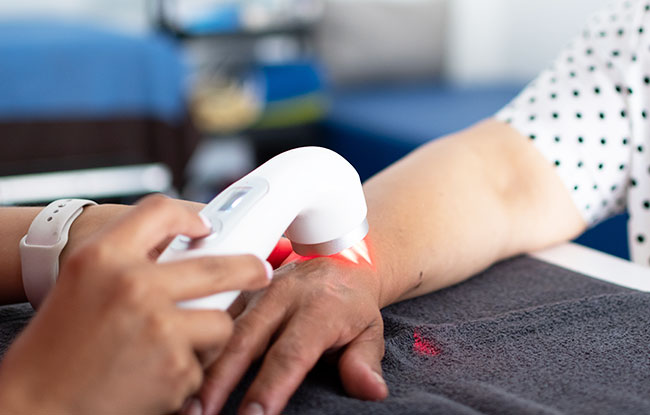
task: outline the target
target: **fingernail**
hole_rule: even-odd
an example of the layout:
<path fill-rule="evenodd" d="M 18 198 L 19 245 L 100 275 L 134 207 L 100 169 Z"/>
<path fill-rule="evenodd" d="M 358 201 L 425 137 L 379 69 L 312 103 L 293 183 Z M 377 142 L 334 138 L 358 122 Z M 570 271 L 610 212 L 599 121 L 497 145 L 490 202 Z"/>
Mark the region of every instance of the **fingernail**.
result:
<path fill-rule="evenodd" d="M 245 406 L 241 415 L 264 415 L 264 411 L 262 405 L 258 404 L 260 403 L 253 402 Z"/>
<path fill-rule="evenodd" d="M 372 371 L 372 372 L 374 376 L 378 382 L 385 385 L 386 384 L 385 381 L 382 376 L 378 373 L 374 371 Z"/>
<path fill-rule="evenodd" d="M 272 265 L 267 261 L 263 261 L 266 271 L 266 273 L 267 279 L 271 280 L 273 276 L 274 272 Z"/>
<path fill-rule="evenodd" d="M 181 411 L 181 415 L 203 415 L 203 410 L 202 405 L 200 400 L 196 398 L 192 398 L 187 400 Z"/>
<path fill-rule="evenodd" d="M 202 213 L 204 212 L 199 212 L 198 215 L 199 217 L 203 222 L 205 226 L 208 230 L 212 230 L 212 224 L 210 220 Z"/>

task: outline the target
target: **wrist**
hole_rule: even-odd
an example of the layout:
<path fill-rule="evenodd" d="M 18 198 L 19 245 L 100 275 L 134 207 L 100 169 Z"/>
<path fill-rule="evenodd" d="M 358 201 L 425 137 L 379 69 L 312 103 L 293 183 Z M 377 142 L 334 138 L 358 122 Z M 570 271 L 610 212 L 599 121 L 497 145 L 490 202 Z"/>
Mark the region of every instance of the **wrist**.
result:
<path fill-rule="evenodd" d="M 403 274 L 395 271 L 401 269 L 399 262 L 399 257 L 392 256 L 399 251 L 391 246 L 388 241 L 381 239 L 371 230 L 365 240 L 370 261 L 371 272 L 377 284 L 378 296 L 378 304 L 380 309 L 399 301 L 410 284 L 405 279 Z"/>
<path fill-rule="evenodd" d="M 409 255 L 409 251 L 395 244 L 393 239 L 388 240 L 377 238 L 376 234 L 367 237 L 372 242 L 368 243 L 373 272 L 379 287 L 379 307 L 383 308 L 395 303 L 432 291 L 430 281 L 436 279 L 432 276 L 431 267 L 426 264 L 431 258 L 416 257 Z"/>

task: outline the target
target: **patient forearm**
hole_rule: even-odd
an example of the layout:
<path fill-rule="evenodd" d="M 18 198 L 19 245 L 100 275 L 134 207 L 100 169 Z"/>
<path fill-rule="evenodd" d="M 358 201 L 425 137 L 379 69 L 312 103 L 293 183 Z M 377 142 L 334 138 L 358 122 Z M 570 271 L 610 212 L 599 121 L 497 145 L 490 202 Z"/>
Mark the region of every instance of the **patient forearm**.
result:
<path fill-rule="evenodd" d="M 508 126 L 494 121 L 488 121 L 460 133 L 428 144 L 366 182 L 364 186 L 369 207 L 370 237 L 376 266 L 382 281 L 382 305 L 419 295 L 457 283 L 501 259 L 569 239 L 582 231 L 585 225 L 567 192 L 549 164 L 534 147 Z"/>

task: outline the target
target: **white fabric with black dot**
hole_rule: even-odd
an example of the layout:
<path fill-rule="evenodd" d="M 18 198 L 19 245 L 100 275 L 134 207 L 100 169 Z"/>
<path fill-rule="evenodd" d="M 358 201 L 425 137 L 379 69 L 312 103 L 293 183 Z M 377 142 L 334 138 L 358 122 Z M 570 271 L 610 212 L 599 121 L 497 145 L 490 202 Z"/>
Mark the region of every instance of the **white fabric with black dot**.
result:
<path fill-rule="evenodd" d="M 496 118 L 508 123 L 531 140 L 554 166 L 570 192 L 575 203 L 590 226 L 627 208 L 630 215 L 628 230 L 632 260 L 643 265 L 650 265 L 650 0 L 615 2 L 608 8 L 592 16 L 583 32 L 567 46 L 549 69 L 545 70 L 508 105 L 496 114 Z"/>

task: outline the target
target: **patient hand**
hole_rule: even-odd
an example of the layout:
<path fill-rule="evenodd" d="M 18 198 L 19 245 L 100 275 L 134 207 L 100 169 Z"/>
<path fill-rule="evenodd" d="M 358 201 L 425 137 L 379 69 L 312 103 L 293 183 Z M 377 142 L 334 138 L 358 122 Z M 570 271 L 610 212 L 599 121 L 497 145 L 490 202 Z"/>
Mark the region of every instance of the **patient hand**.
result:
<path fill-rule="evenodd" d="M 201 393 L 205 414 L 216 415 L 253 360 L 265 356 L 261 369 L 241 403 L 243 414 L 276 414 L 280 412 L 306 375 L 324 353 L 338 355 L 338 365 L 343 386 L 352 397 L 368 400 L 382 400 L 388 395 L 388 389 L 381 376 L 381 360 L 384 354 L 383 323 L 379 308 L 380 288 L 379 279 L 371 266 L 354 264 L 341 257 L 335 256 L 290 263 L 277 270 L 272 284 L 264 290 L 241 296 L 231 309 L 236 316 L 234 334 L 216 363 L 208 370 Z"/>
<path fill-rule="evenodd" d="M 159 414 L 178 410 L 187 396 L 195 392 L 202 382 L 203 368 L 196 354 L 222 348 L 232 332 L 232 321 L 226 312 L 208 310 L 182 310 L 175 305 L 179 301 L 231 289 L 259 289 L 268 283 L 264 265 L 253 256 L 199 258 L 162 264 L 155 263 L 150 254 L 152 249 L 179 232 L 196 238 L 209 232 L 197 214 L 189 208 L 164 197 L 150 197 L 72 252 L 64 263 L 57 284 L 32 321 L 11 347 L 3 361 L 0 373 L 0 413 L 115 414 Z"/>

